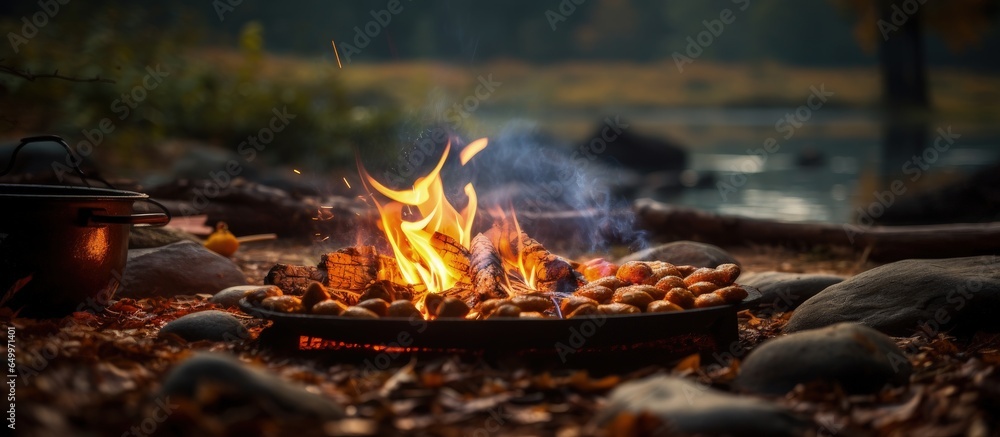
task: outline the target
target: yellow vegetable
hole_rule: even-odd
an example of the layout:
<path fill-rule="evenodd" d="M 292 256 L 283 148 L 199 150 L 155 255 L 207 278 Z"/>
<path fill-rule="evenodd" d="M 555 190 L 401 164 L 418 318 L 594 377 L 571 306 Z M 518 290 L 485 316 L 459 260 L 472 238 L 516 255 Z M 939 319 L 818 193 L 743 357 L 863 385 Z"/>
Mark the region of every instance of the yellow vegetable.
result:
<path fill-rule="evenodd" d="M 240 243 L 236 237 L 228 230 L 228 225 L 224 222 L 218 222 L 216 229 L 212 234 L 210 234 L 204 244 L 206 248 L 226 257 L 230 257 L 238 250 Z"/>

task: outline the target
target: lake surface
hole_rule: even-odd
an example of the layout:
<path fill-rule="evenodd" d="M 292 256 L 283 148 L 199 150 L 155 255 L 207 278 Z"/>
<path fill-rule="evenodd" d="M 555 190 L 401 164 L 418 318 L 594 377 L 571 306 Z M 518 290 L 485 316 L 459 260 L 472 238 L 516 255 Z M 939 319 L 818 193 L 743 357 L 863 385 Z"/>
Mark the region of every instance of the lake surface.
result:
<path fill-rule="evenodd" d="M 926 148 L 931 146 L 938 135 L 937 129 L 952 126 L 952 132 L 962 135 L 942 152 L 922 150 L 888 152 L 882 148 L 882 128 L 878 115 L 870 111 L 833 109 L 821 109 L 814 112 L 786 139 L 789 131 L 777 131 L 774 124 L 796 108 L 763 108 L 759 109 L 697 109 L 629 110 L 611 112 L 632 123 L 630 128 L 647 135 L 671 138 L 690 151 L 688 168 L 702 178 L 715 179 L 709 186 L 666 191 L 642 190 L 638 195 L 721 213 L 788 221 L 853 222 L 857 209 L 877 200 L 874 193 L 887 189 L 894 180 L 903 181 L 908 188 L 907 195 L 958 181 L 1000 159 L 1000 128 L 994 123 L 935 120 L 928 126 Z M 601 117 L 590 114 L 546 113 L 534 118 L 540 128 L 584 142 Z M 903 174 L 908 162 L 924 152 L 934 159 L 924 164 L 919 180 L 912 181 L 912 173 Z M 767 138 L 775 138 L 779 146 L 762 158 L 749 152 L 762 147 Z M 804 156 L 813 157 L 811 165 L 804 166 L 799 163 Z M 916 164 L 909 162 L 911 173 Z"/>

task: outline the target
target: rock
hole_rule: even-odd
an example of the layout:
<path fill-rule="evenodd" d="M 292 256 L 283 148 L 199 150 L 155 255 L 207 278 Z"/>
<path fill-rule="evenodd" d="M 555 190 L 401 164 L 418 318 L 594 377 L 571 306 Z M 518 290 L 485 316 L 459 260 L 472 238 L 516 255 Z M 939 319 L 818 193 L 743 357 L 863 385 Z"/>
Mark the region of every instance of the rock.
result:
<path fill-rule="evenodd" d="M 754 350 L 741 365 L 741 371 L 735 382 L 736 388 L 757 393 L 785 394 L 798 384 L 819 381 L 838 383 L 849 393 L 874 393 L 886 385 L 903 385 L 908 382 L 912 369 L 910 362 L 892 339 L 873 329 L 854 323 L 842 323 L 821 329 L 805 331 L 769 340 Z"/>
<path fill-rule="evenodd" d="M 827 288 L 803 303 L 793 314 L 785 328 L 786 333 L 822 327 L 849 321 L 858 322 L 893 336 L 910 336 L 919 330 L 931 335 L 954 328 L 950 333 L 961 336 L 978 330 L 999 331 L 1000 327 L 996 314 L 1000 313 L 1000 258 L 992 256 L 900 261 L 875 268 Z"/>
<path fill-rule="evenodd" d="M 252 403 L 270 411 L 274 408 L 287 416 L 305 416 L 329 420 L 343 417 L 344 413 L 341 407 L 322 397 L 308 391 L 294 382 L 284 380 L 260 370 L 252 368 L 229 356 L 217 354 L 204 353 L 196 355 L 180 364 L 171 371 L 164 382 L 160 393 L 161 397 L 170 396 L 188 398 L 196 398 L 199 392 L 217 394 L 210 398 L 223 405 L 216 405 L 210 411 L 219 411 L 225 409 L 239 410 Z M 211 391 L 203 391 L 208 388 L 215 389 Z"/>
<path fill-rule="evenodd" d="M 598 413 L 596 420 L 598 425 L 605 425 L 623 412 L 637 413 L 648 412 L 663 421 L 669 429 L 658 430 L 650 435 L 714 435 L 747 436 L 767 435 L 774 436 L 800 436 L 806 430 L 808 423 L 780 407 L 759 399 L 738 396 L 719 391 L 681 378 L 665 376 L 655 376 L 622 384 L 611 392 L 606 407 Z"/>
<path fill-rule="evenodd" d="M 200 243 L 197 237 L 192 234 L 178 229 L 163 227 L 146 227 L 144 228 L 133 228 L 129 235 L 129 249 L 140 249 L 158 247 L 182 241 L 190 241 Z"/>
<path fill-rule="evenodd" d="M 247 337 L 247 331 L 240 321 L 230 313 L 216 310 L 208 310 L 185 315 L 165 324 L 160 330 L 159 334 L 175 334 L 189 341 L 197 341 L 201 340 L 220 341 L 240 340 Z"/>
<path fill-rule="evenodd" d="M 714 268 L 722 264 L 730 263 L 739 265 L 738 261 L 728 253 L 717 246 L 690 241 L 676 241 L 633 253 L 618 260 L 619 265 L 629 261 L 651 261 L 655 260 L 667 262 L 677 265 L 690 265 L 698 267 L 707 267 Z"/>
<path fill-rule="evenodd" d="M 212 294 L 221 289 L 237 285 L 246 285 L 246 279 L 243 274 L 232 261 L 206 249 L 201 244 L 186 241 L 155 248 L 130 250 L 126 266 L 117 296 L 130 298 L 161 297 L 172 297 L 177 295 Z"/>
<path fill-rule="evenodd" d="M 215 294 L 209 301 L 223 307 L 234 307 L 238 306 L 238 302 L 249 292 L 261 289 L 274 289 L 276 293 L 280 293 L 280 289 L 278 287 L 271 285 L 242 285 L 240 286 L 235 286 L 224 289 Z"/>
<path fill-rule="evenodd" d="M 742 285 L 752 287 L 759 291 L 762 295 L 750 304 L 745 300 L 744 308 L 755 309 L 759 308 L 773 312 L 786 312 L 797 308 L 801 303 L 810 298 L 829 286 L 843 281 L 845 277 L 835 275 L 777 272 L 772 272 L 749 273 L 742 275 L 738 282 Z"/>

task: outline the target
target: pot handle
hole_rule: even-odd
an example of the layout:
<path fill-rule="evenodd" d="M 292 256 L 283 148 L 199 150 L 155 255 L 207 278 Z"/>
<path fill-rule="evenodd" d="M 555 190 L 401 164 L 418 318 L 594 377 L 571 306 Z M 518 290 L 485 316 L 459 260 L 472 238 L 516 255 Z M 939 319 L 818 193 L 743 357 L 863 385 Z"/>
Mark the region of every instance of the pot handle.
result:
<path fill-rule="evenodd" d="M 169 223 L 171 219 L 171 215 L 168 209 L 160 203 L 152 199 L 146 199 L 140 200 L 151 203 L 160 208 L 164 212 L 158 213 L 144 213 L 134 214 L 127 216 L 118 216 L 104 215 L 90 211 L 86 213 L 85 220 L 87 225 L 100 224 L 122 224 L 133 225 L 137 227 L 156 227 L 163 226 Z"/>

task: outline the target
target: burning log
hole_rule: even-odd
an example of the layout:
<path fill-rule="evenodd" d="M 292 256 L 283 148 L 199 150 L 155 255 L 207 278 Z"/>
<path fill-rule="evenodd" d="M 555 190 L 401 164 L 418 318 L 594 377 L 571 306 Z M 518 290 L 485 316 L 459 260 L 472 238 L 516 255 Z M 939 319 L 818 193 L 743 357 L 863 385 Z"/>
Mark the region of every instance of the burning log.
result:
<path fill-rule="evenodd" d="M 326 272 L 324 285 L 331 288 L 354 290 L 363 290 L 378 279 L 385 279 L 397 283 L 404 283 L 394 259 L 379 255 L 374 246 L 359 246 L 345 248 L 323 255 L 318 268 Z"/>
<path fill-rule="evenodd" d="M 281 289 L 284 293 L 291 294 L 303 294 L 310 283 L 315 282 L 326 283 L 327 279 L 327 270 L 311 266 L 303 266 L 283 264 L 276 264 L 267 274 L 264 280 L 264 284 L 274 285 Z"/>
<path fill-rule="evenodd" d="M 509 264 L 513 264 L 509 270 L 519 271 L 522 267 L 526 276 L 525 281 L 529 286 L 533 285 L 537 291 L 561 293 L 569 293 L 575 290 L 579 284 L 575 272 L 568 262 L 546 250 L 543 245 L 515 227 L 508 224 L 495 225 L 485 234 L 497 249 L 503 260 Z"/>
<path fill-rule="evenodd" d="M 470 248 L 470 266 L 469 275 L 472 279 L 473 288 L 479 300 L 484 301 L 497 298 L 504 298 L 508 296 L 507 292 L 503 289 L 504 277 L 502 262 L 498 251 L 489 238 L 480 233 L 473 238 Z"/>
<path fill-rule="evenodd" d="M 431 239 L 431 247 L 440 254 L 447 267 L 454 272 L 460 272 L 464 276 L 458 281 L 461 283 L 468 283 L 466 275 L 470 270 L 470 252 L 463 247 L 458 241 L 451 237 L 435 231 Z"/>

